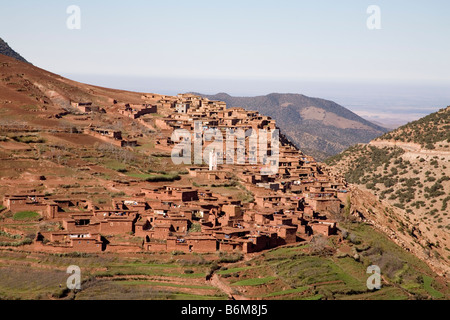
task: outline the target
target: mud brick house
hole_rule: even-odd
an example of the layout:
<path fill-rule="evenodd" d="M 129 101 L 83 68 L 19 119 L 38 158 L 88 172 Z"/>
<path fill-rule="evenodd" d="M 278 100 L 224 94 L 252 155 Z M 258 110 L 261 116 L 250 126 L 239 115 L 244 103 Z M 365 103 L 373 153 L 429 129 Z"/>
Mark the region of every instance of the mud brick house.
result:
<path fill-rule="evenodd" d="M 185 103 L 176 103 L 175 107 L 176 111 L 176 112 L 180 113 L 185 114 L 187 113 L 191 106 L 192 105 L 188 102 L 183 102 Z"/>
<path fill-rule="evenodd" d="M 86 134 L 88 134 L 100 137 L 104 137 L 117 140 L 122 140 L 122 135 L 121 131 L 103 128 L 92 127 L 88 127 L 85 131 Z"/>
<path fill-rule="evenodd" d="M 187 219 L 187 218 L 180 216 L 171 216 L 167 218 L 166 218 L 171 225 L 173 230 L 178 233 L 184 233 L 188 232 L 188 230 L 191 224 L 190 220 Z"/>
<path fill-rule="evenodd" d="M 341 204 L 340 200 L 336 198 L 326 197 L 318 197 L 316 198 L 307 198 L 306 201 L 315 212 L 325 212 L 334 213 L 339 212 Z"/>
<path fill-rule="evenodd" d="M 169 96 L 163 96 L 158 100 L 157 105 L 159 105 L 163 108 L 170 108 L 174 109 L 175 108 L 175 104 L 177 100 L 176 98 Z"/>
<path fill-rule="evenodd" d="M 94 215 L 100 222 L 100 232 L 106 235 L 125 234 L 134 232 L 134 225 L 137 220 L 137 211 L 115 210 L 95 210 Z"/>
<path fill-rule="evenodd" d="M 181 201 L 186 202 L 191 201 L 195 201 L 199 200 L 198 194 L 198 190 L 194 189 L 191 187 L 182 187 L 166 186 L 162 186 L 164 187 L 154 189 L 142 188 L 141 192 L 145 194 L 145 196 L 157 199 L 163 201 Z"/>
<path fill-rule="evenodd" d="M 225 215 L 226 216 L 230 218 L 241 218 L 243 214 L 240 206 L 225 204 L 227 205 L 222 205 L 222 210 Z"/>
<path fill-rule="evenodd" d="M 93 107 L 92 102 L 84 102 L 86 103 L 80 102 L 71 102 L 71 106 L 77 109 L 81 112 L 83 113 L 100 112 L 100 107 L 98 106 L 94 106 Z"/>
<path fill-rule="evenodd" d="M 58 219 L 71 218 L 73 214 L 84 214 L 94 216 L 92 211 L 94 207 L 90 200 L 80 199 L 67 199 L 57 198 L 55 199 L 49 199 L 45 200 L 47 207 L 46 211 L 44 213 L 46 219 Z"/>
<path fill-rule="evenodd" d="M 226 171 L 218 170 L 207 170 L 203 168 L 198 168 L 200 169 L 194 169 L 189 171 L 191 175 L 196 177 L 200 179 L 212 181 L 223 180 L 229 179 L 230 177 L 230 173 Z"/>
<path fill-rule="evenodd" d="M 70 214 L 66 212 L 63 208 L 60 207 L 58 203 L 54 202 L 53 200 L 49 200 L 48 202 L 47 200 L 47 209 L 44 213 L 45 217 L 48 219 L 56 219 L 69 218 Z"/>
<path fill-rule="evenodd" d="M 274 214 L 273 217 L 273 222 L 272 220 L 270 224 L 273 225 L 281 225 L 292 226 L 292 218 L 282 214 Z"/>
<path fill-rule="evenodd" d="M 139 213 L 143 213 L 151 208 L 150 207 L 148 203 L 148 202 L 142 199 L 113 199 L 113 208 L 115 208 L 119 210 L 127 210 L 136 211 Z"/>
<path fill-rule="evenodd" d="M 46 202 L 49 203 L 53 203 L 57 205 L 59 209 L 63 209 L 67 211 L 71 210 L 73 211 L 80 210 L 92 210 L 93 208 L 92 202 L 88 200 L 82 199 L 67 199 L 61 198 L 53 199 L 53 198 Z"/>
<path fill-rule="evenodd" d="M 313 234 L 321 234 L 325 236 L 329 236 L 335 234 L 337 230 L 335 221 L 314 221 L 309 224 Z"/>
<path fill-rule="evenodd" d="M 71 238 L 70 241 L 70 246 L 74 252 L 101 252 L 103 249 L 103 243 L 101 240 L 101 236 L 98 234 L 91 234 L 91 236 L 89 237 L 77 238 Z"/>
<path fill-rule="evenodd" d="M 253 174 L 248 176 L 246 180 L 251 183 L 256 185 L 257 184 L 261 183 L 263 184 L 270 183 L 274 183 L 275 181 L 275 177 L 267 175 L 262 175 L 259 173 L 257 174 Z"/>
<path fill-rule="evenodd" d="M 148 236 L 150 239 L 150 235 L 149 231 L 151 230 L 152 226 L 150 222 L 147 218 L 143 218 L 141 217 L 135 224 L 135 236 L 138 237 L 146 238 Z"/>
<path fill-rule="evenodd" d="M 154 214 L 158 215 L 167 216 L 167 215 L 171 209 L 171 206 L 166 204 L 162 204 L 160 201 L 159 203 L 155 204 L 152 205 L 152 210 Z"/>
<path fill-rule="evenodd" d="M 97 233 L 75 232 L 61 231 L 59 232 L 42 233 L 41 241 L 42 240 L 46 239 L 50 241 L 50 248 L 62 249 L 63 251 L 76 252 L 100 252 L 104 249 L 104 245 L 101 239 L 101 235 Z"/>
<path fill-rule="evenodd" d="M 312 199 L 323 198 L 334 198 L 336 195 L 336 190 L 331 189 L 323 187 L 321 184 L 313 183 L 315 184 L 310 184 L 308 190 L 305 194 L 306 198 Z"/>
<path fill-rule="evenodd" d="M 270 190 L 276 191 L 280 190 L 280 184 L 278 183 L 259 183 L 255 184 L 259 187 L 261 187 Z"/>
<path fill-rule="evenodd" d="M 162 96 L 159 94 L 145 94 L 141 96 L 141 99 L 144 100 L 159 100 L 164 96 Z"/>
<path fill-rule="evenodd" d="M 167 246 L 167 241 L 165 240 L 151 240 L 147 238 L 143 246 L 145 251 L 156 252 L 166 252 L 168 251 Z"/>
<path fill-rule="evenodd" d="M 201 171 L 209 171 L 206 167 L 198 166 L 192 166 L 194 167 L 189 167 L 188 169 L 189 175 L 193 177 L 197 177 L 197 173 Z"/>
<path fill-rule="evenodd" d="M 244 221 L 242 217 L 230 217 L 226 215 L 216 219 L 217 223 L 223 227 L 243 228 L 244 226 Z"/>
<path fill-rule="evenodd" d="M 229 227 L 226 226 L 222 227 L 217 227 L 209 229 L 205 229 L 203 233 L 210 233 L 220 240 L 235 240 L 239 238 L 244 237 L 249 234 L 250 234 L 252 230 L 251 229 L 237 228 Z"/>
<path fill-rule="evenodd" d="M 144 249 L 148 251 L 179 251 L 187 253 L 204 253 L 213 252 L 217 250 L 217 240 L 213 236 L 200 233 L 193 233 L 183 237 L 167 236 L 166 240 L 161 241 L 147 240 L 144 244 Z"/>
<path fill-rule="evenodd" d="M 190 252 L 203 253 L 213 252 L 217 250 L 217 241 L 214 237 L 210 235 L 206 235 L 199 233 L 192 233 L 182 238 L 178 237 L 168 237 L 167 242 L 167 251 L 182 251 L 188 253 Z"/>
<path fill-rule="evenodd" d="M 245 253 L 259 252 L 260 251 L 276 247 L 277 245 L 277 236 L 275 233 L 265 232 L 258 232 L 257 234 L 253 234 L 247 237 L 247 241 L 243 243 L 242 250 Z"/>
<path fill-rule="evenodd" d="M 43 214 L 47 211 L 47 205 L 45 202 L 45 195 L 39 194 L 14 194 L 12 195 L 5 195 L 3 201 L 3 205 L 9 210 L 13 213 L 24 211 L 32 211 L 37 212 Z"/>
<path fill-rule="evenodd" d="M 55 219 L 57 216 L 58 212 L 60 209 L 57 203 L 53 202 L 54 201 L 50 201 L 48 202 L 47 203 L 47 209 L 45 213 L 44 214 L 47 219 Z"/>
<path fill-rule="evenodd" d="M 243 246 L 246 241 L 239 241 L 239 239 L 221 239 L 219 240 L 218 241 L 219 247 L 219 251 L 227 252 L 240 251 L 244 251 Z"/>
<path fill-rule="evenodd" d="M 170 221 L 158 220 L 153 223 L 153 227 L 151 231 L 150 229 L 149 236 L 152 239 L 156 239 L 163 240 L 168 238 L 174 230 Z"/>
<path fill-rule="evenodd" d="M 93 216 L 92 213 L 80 213 L 78 214 L 72 214 L 70 218 L 66 218 L 62 220 L 62 225 L 65 230 L 71 232 L 81 232 L 100 233 L 100 221 Z"/>
<path fill-rule="evenodd" d="M 280 245 L 294 243 L 298 240 L 296 235 L 297 231 L 297 226 L 281 225 L 276 225 L 274 226 L 269 226 L 268 228 L 269 230 L 277 233 L 278 239 L 277 244 Z"/>
<path fill-rule="evenodd" d="M 258 206 L 262 208 L 275 208 L 282 205 L 286 203 L 286 197 L 276 194 L 268 194 L 266 195 L 256 196 L 255 201 Z"/>
<path fill-rule="evenodd" d="M 126 104 L 124 108 L 125 109 L 120 110 L 120 113 L 133 119 L 137 119 L 144 115 L 150 114 L 157 113 L 157 107 L 156 105 L 144 104 L 140 105 L 132 104 Z"/>

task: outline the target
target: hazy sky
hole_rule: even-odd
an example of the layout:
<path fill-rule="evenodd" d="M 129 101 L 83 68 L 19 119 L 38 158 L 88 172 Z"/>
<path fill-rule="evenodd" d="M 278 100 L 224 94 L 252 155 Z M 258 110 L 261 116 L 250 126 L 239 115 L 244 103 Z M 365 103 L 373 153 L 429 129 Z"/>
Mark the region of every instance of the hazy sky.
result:
<path fill-rule="evenodd" d="M 168 91 L 176 90 L 171 81 L 176 79 L 179 86 L 198 91 L 220 92 L 220 83 L 227 83 L 228 92 L 242 95 L 277 91 L 305 93 L 300 86 L 295 91 L 295 83 L 312 83 L 316 89 L 323 83 L 360 83 L 377 85 L 450 86 L 450 0 L 391 0 L 387 1 L 377 0 L 257 1 L 249 0 L 233 1 L 168 0 L 160 1 L 143 0 L 115 1 L 16 0 L 0 3 L 0 36 L 32 63 L 47 70 L 64 75 L 70 75 L 78 80 L 98 79 L 105 85 L 114 83 L 121 87 L 143 91 L 156 91 L 144 84 L 160 83 L 156 89 Z M 66 10 L 69 5 L 78 5 L 81 10 L 81 30 L 69 30 L 66 25 L 67 15 Z M 366 23 L 369 15 L 366 11 L 369 5 L 378 5 L 381 9 L 381 30 L 368 30 Z M 342 89 L 346 95 L 351 95 L 351 84 Z M 118 76 L 128 76 L 127 80 L 117 81 Z M 167 79 L 162 82 L 139 79 Z M 284 86 L 274 85 L 273 91 L 270 84 L 292 84 Z M 312 89 L 311 94 L 326 92 Z"/>

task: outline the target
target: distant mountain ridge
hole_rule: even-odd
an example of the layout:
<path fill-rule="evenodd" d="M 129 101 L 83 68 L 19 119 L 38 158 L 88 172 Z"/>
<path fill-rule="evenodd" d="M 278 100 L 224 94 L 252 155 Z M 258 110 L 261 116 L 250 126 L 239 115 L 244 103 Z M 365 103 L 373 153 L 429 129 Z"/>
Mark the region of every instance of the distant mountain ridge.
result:
<path fill-rule="evenodd" d="M 18 53 L 11 48 L 4 40 L 0 38 L 0 54 L 6 55 L 7 56 L 18 60 L 23 62 L 30 63 Z"/>
<path fill-rule="evenodd" d="M 360 143 L 367 143 L 389 130 L 366 120 L 335 102 L 318 98 L 313 98 L 298 94 L 290 94 L 272 93 L 264 96 L 250 97 L 233 97 L 225 93 L 220 93 L 213 95 L 197 94 L 213 100 L 220 100 L 226 102 L 228 108 L 239 107 L 255 110 L 276 120 L 281 130 L 298 148 L 320 160 L 339 153 L 351 146 Z"/>

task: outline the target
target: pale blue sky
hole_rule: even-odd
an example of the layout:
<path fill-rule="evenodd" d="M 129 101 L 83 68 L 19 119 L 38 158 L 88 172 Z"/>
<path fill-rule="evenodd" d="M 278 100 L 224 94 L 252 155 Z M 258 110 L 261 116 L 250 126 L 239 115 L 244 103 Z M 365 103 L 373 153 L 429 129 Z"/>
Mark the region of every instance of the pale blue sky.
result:
<path fill-rule="evenodd" d="M 32 63 L 47 70 L 81 80 L 98 79 L 103 86 L 112 83 L 116 86 L 143 91 L 153 91 L 151 79 L 174 79 L 182 89 L 213 92 L 223 91 L 244 95 L 269 93 L 275 91 L 305 93 L 300 86 L 295 91 L 295 83 L 312 83 L 320 88 L 320 83 L 361 83 L 379 85 L 450 86 L 450 2 L 446 0 L 388 0 L 357 0 L 277 1 L 257 0 L 225 1 L 203 0 L 179 1 L 175 0 L 153 1 L 144 0 L 114 1 L 16 0 L 0 3 L 0 36 Z M 81 9 L 81 30 L 69 30 L 66 26 L 67 15 L 66 8 L 70 5 L 78 5 Z M 367 6 L 380 5 L 382 30 L 367 30 Z M 166 88 L 159 81 L 156 89 L 170 91 L 177 90 L 167 81 Z M 222 81 L 228 81 L 227 90 L 220 90 Z M 115 81 L 118 76 L 127 76 L 129 80 Z M 343 90 L 351 95 L 351 84 Z M 312 90 L 310 94 L 319 94 L 325 90 Z M 281 83 L 290 83 L 284 91 Z M 278 84 L 271 91 L 269 83 Z M 264 86 L 257 87 L 257 83 L 264 82 Z M 240 84 L 233 87 L 233 81 Z"/>

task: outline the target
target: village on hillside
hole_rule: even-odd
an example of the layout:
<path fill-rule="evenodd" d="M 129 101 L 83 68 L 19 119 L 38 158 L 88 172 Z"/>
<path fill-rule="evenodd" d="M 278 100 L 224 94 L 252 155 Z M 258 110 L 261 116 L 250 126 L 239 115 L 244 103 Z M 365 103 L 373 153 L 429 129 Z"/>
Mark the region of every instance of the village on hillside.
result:
<path fill-rule="evenodd" d="M 225 185 L 238 182 L 250 198 L 245 201 L 213 191 L 201 184 L 186 185 L 182 183 L 127 182 L 127 189 L 135 187 L 133 193 L 126 192 L 102 205 L 97 204 L 86 198 L 41 192 L 24 192 L 12 189 L 3 197 L 3 206 L 13 214 L 24 212 L 37 212 L 42 221 L 59 225 L 59 230 L 37 232 L 32 244 L 33 250 L 44 252 L 171 252 L 178 251 L 187 253 L 232 252 L 252 253 L 288 244 L 310 240 L 315 235 L 329 236 L 337 233 L 337 222 L 331 218 L 340 213 L 348 197 L 346 183 L 328 174 L 312 157 L 305 155 L 281 136 L 279 150 L 278 174 L 263 174 L 260 163 L 228 164 L 217 159 L 217 154 L 210 158 L 209 164 L 185 166 L 189 176 L 196 181 L 205 181 L 215 185 Z M 159 150 L 164 150 L 170 154 L 177 142 L 172 140 L 174 130 L 185 129 L 194 135 L 195 128 L 194 123 L 200 121 L 206 129 L 214 128 L 223 133 L 228 129 L 259 130 L 275 130 L 277 125 L 274 120 L 257 112 L 236 108 L 227 109 L 224 102 L 210 100 L 191 94 L 181 94 L 175 97 L 149 94 L 142 96 L 142 104 L 111 100 L 112 108 L 87 101 L 70 102 L 72 110 L 79 119 L 92 115 L 112 112 L 115 116 L 129 119 L 158 132 L 155 143 Z M 120 130 L 89 124 L 74 134 L 94 137 L 117 147 L 128 149 L 138 146 L 137 140 L 129 136 L 124 137 Z M 258 151 L 247 146 L 245 150 L 245 160 L 251 158 Z M 4 232 L 14 233 L 16 231 L 2 228 Z M 58 113 L 54 118 L 65 117 Z M 203 135 L 203 143 L 208 144 Z M 249 146 L 248 137 L 245 145 Z M 218 156 L 226 157 L 225 153 Z"/>

